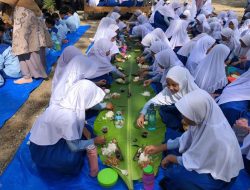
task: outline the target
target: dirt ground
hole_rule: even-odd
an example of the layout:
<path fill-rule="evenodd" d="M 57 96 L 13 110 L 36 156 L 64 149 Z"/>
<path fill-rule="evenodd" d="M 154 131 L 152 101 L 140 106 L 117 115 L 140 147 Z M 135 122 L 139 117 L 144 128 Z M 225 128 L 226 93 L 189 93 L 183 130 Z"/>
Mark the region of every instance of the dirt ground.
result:
<path fill-rule="evenodd" d="M 0 176 L 11 160 L 19 146 L 30 130 L 34 121 L 41 112 L 45 109 L 48 104 L 50 97 L 51 82 L 53 77 L 54 71 L 55 66 L 54 66 L 48 80 L 43 82 L 39 87 L 32 92 L 28 100 L 11 119 L 6 122 L 4 126 L 0 130 Z M 245 1 L 241 0 L 213 0 L 216 12 L 224 10 L 233 10 L 237 12 L 241 16 L 244 11 L 242 7 L 245 6 Z M 91 27 L 78 42 L 75 47 L 82 49 L 84 53 L 86 49 L 90 43 L 89 38 L 93 37 L 94 33 L 95 33 L 98 22 L 94 20 L 87 20 L 82 22 L 82 24 L 90 24 Z"/>

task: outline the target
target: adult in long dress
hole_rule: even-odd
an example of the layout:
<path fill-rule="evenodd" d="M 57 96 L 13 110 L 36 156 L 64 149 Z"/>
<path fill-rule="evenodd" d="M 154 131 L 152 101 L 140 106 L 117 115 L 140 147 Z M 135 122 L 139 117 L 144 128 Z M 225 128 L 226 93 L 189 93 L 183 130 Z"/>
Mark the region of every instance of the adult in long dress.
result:
<path fill-rule="evenodd" d="M 21 0 L 16 3 L 11 0 L 7 0 L 2 2 L 4 2 L 14 7 L 14 12 L 13 16 L 14 20 L 13 33 L 13 42 L 12 46 L 14 55 L 18 56 L 21 66 L 22 78 L 14 81 L 14 83 L 19 84 L 30 83 L 34 80 L 31 78 L 47 78 L 47 75 L 45 65 L 45 47 L 49 47 L 53 45 L 49 34 L 43 22 L 39 17 L 41 14 L 40 10 L 36 4 L 33 0 Z"/>

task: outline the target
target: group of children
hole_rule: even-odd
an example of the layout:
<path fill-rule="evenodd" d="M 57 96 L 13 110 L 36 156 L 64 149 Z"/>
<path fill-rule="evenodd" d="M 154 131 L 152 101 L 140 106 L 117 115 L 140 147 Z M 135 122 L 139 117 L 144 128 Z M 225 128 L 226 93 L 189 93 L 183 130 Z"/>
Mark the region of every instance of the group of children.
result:
<path fill-rule="evenodd" d="M 41 15 L 35 15 L 37 21 L 31 20 L 31 17 L 25 18 L 25 22 L 19 26 L 18 14 L 16 10 L 6 4 L 3 6 L 0 27 L 0 36 L 1 40 L 0 49 L 1 49 L 0 56 L 1 56 L 0 63 L 0 86 L 4 85 L 5 79 L 12 78 L 17 79 L 21 77 L 21 80 L 13 81 L 17 84 L 31 83 L 33 78 L 47 78 L 46 69 L 45 56 L 50 49 L 61 50 L 62 44 L 68 43 L 67 36 L 68 33 L 76 32 L 80 25 L 80 19 L 77 13 L 67 6 L 63 6 L 58 12 L 51 14 L 44 8 Z M 31 38 L 34 36 L 30 34 L 29 26 L 25 24 L 27 22 L 28 24 L 33 23 L 35 26 L 31 29 L 36 32 L 36 37 L 39 42 L 33 42 L 35 45 L 28 44 L 25 37 L 27 34 Z M 33 54 L 32 59 L 27 56 L 20 56 L 22 55 L 31 53 L 31 51 L 36 51 L 40 49 L 37 55 Z M 19 51 L 20 48 L 25 49 L 20 43 L 27 44 L 27 51 Z M 14 38 L 14 45 L 12 42 L 12 38 Z M 17 34 L 19 30 L 23 31 Z M 29 62 L 28 65 L 23 62 Z M 35 13 L 29 12 L 31 15 Z M 18 39 L 15 38 L 16 35 Z M 36 46 L 38 47 L 31 47 Z"/>
<path fill-rule="evenodd" d="M 143 51 L 141 56 L 137 59 L 138 65 L 150 64 L 150 68 L 141 69 L 139 73 L 140 80 L 144 80 L 144 86 L 152 85 L 158 94 L 146 103 L 137 120 L 137 127 L 143 127 L 146 114 L 150 103 L 160 107 L 160 115 L 167 128 L 165 143 L 161 145 L 148 145 L 144 151 L 147 155 L 166 151 L 167 155 L 162 161 L 162 167 L 166 168 L 165 176 L 160 183 L 163 189 L 173 190 L 178 189 L 192 190 L 205 189 L 230 189 L 236 180 L 239 173 L 244 167 L 250 174 L 250 138 L 248 122 L 250 118 L 249 108 L 250 96 L 250 71 L 249 66 L 250 54 L 250 27 L 249 20 L 245 20 L 239 27 L 237 16 L 233 11 L 222 12 L 217 15 L 213 12 L 211 0 L 180 3 L 160 0 L 152 6 L 152 12 L 149 18 L 140 9 L 135 12 L 126 24 L 120 20 L 120 9 L 116 7 L 105 17 L 101 20 L 94 37 L 92 46 L 86 56 L 77 48 L 71 46 L 67 47 L 59 58 L 52 82 L 52 92 L 49 106 L 37 119 L 32 127 L 30 139 L 30 151 L 33 160 L 39 169 L 46 168 L 60 173 L 71 174 L 78 174 L 83 166 L 84 152 L 91 145 L 105 144 L 105 138 L 101 136 L 90 139 L 83 138 L 87 135 L 86 111 L 90 109 L 113 109 L 113 105 L 109 103 L 102 103 L 105 93 L 101 88 L 112 85 L 112 74 L 125 79 L 127 77 L 112 63 L 125 45 L 124 37 L 125 33 L 131 38 L 140 38 Z M 71 32 L 77 27 L 75 18 L 70 10 L 63 9 L 59 12 L 61 18 L 66 19 L 66 25 Z M 59 31 L 56 24 L 65 27 L 54 13 L 46 18 L 47 25 L 51 32 Z M 236 80 L 229 84 L 227 76 L 232 71 L 238 75 Z M 59 38 L 63 44 L 65 38 L 58 34 Z M 75 25 L 70 21 L 74 20 Z"/>

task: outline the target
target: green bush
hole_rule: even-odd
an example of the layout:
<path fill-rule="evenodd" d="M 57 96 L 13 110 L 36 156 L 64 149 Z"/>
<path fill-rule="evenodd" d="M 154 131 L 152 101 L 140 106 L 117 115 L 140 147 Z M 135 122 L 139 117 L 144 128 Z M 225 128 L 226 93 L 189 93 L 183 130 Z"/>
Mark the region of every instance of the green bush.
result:
<path fill-rule="evenodd" d="M 55 8 L 55 0 L 44 0 L 43 3 L 43 8 L 48 10 L 50 13 L 54 12 Z"/>

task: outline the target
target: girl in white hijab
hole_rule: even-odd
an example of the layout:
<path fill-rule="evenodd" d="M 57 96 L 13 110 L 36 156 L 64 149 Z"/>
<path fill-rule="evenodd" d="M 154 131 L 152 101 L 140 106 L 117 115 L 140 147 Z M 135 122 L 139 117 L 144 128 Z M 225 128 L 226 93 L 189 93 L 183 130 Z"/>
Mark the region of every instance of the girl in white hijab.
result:
<path fill-rule="evenodd" d="M 79 80 L 87 78 L 90 78 L 96 73 L 97 69 L 97 65 L 94 63 L 87 57 L 83 55 L 77 55 L 70 60 L 63 70 L 60 70 L 63 72 L 56 72 L 54 76 L 55 80 L 53 80 L 52 92 L 50 101 L 50 105 L 53 104 L 58 104 L 62 100 L 64 96 L 73 85 Z"/>
<path fill-rule="evenodd" d="M 241 118 L 247 118 L 250 122 L 250 114 L 249 110 L 250 104 L 250 68 L 248 71 L 243 74 L 237 79 L 233 82 L 225 87 L 223 90 L 222 94 L 216 99 L 231 126 L 233 126 L 238 119 Z"/>
<path fill-rule="evenodd" d="M 115 24 L 116 26 L 116 21 L 113 19 L 109 17 L 106 17 L 102 18 L 99 24 L 94 37 L 94 41 L 96 41 L 104 37 L 105 37 L 106 30 L 110 27 L 111 24 Z"/>
<path fill-rule="evenodd" d="M 197 42 L 203 37 L 209 35 L 205 33 L 202 33 L 196 36 L 196 37 L 192 39 L 181 47 L 178 51 L 177 54 L 178 57 L 182 59 L 180 60 L 184 63 L 182 64 L 186 64 L 188 58 L 192 50 Z"/>
<path fill-rule="evenodd" d="M 52 94 L 58 83 L 61 79 L 64 72 L 65 72 L 65 68 L 66 68 L 68 63 L 76 56 L 79 55 L 83 55 L 80 49 L 77 48 L 73 46 L 69 46 L 65 48 L 62 54 L 59 58 L 57 62 L 57 63 L 53 79 L 52 80 Z"/>
<path fill-rule="evenodd" d="M 125 76 L 124 74 L 119 71 L 116 67 L 111 64 L 111 59 L 109 56 L 112 46 L 113 48 L 113 44 L 110 40 L 103 38 L 104 39 L 99 39 L 94 45 L 91 52 L 88 54 L 88 58 L 92 61 L 91 62 L 96 64 L 97 65 L 97 69 L 95 73 L 95 74 L 88 78 L 93 80 L 95 78 L 103 76 L 106 74 L 109 74 L 110 72 L 114 73 L 120 77 L 124 78 Z"/>
<path fill-rule="evenodd" d="M 105 143 L 105 139 L 102 137 L 98 137 L 88 140 L 82 140 L 82 133 L 84 128 L 85 116 L 85 111 L 101 102 L 105 95 L 104 91 L 88 80 L 80 80 L 71 87 L 68 92 L 64 94 L 64 98 L 56 105 L 52 104 L 37 118 L 31 130 L 30 141 L 30 150 L 32 159 L 38 167 L 48 169 L 62 173 L 69 174 L 78 174 L 81 170 L 83 163 L 83 151 L 87 149 L 88 146 L 92 146 L 95 144 L 101 144 Z"/>
<path fill-rule="evenodd" d="M 208 23 L 205 15 L 204 14 L 200 14 L 196 17 L 196 21 L 197 23 L 196 28 L 199 33 L 208 33 L 210 31 L 210 27 Z"/>
<path fill-rule="evenodd" d="M 155 36 L 156 36 L 156 39 L 163 42 L 164 43 L 170 48 L 170 43 L 167 36 L 165 34 L 162 29 L 158 28 L 155 29 L 150 33 Z"/>
<path fill-rule="evenodd" d="M 198 65 L 198 64 L 206 55 L 208 51 L 208 50 L 212 48 L 216 41 L 210 36 L 206 35 L 199 39 L 198 41 L 195 45 L 193 49 L 192 49 L 188 58 L 186 66 L 187 68 L 193 76 L 195 70 Z"/>
<path fill-rule="evenodd" d="M 153 30 L 151 30 L 144 25 L 137 25 L 139 26 L 134 26 L 132 30 L 132 35 L 129 37 L 138 37 L 142 39 L 149 33 L 152 31 Z"/>
<path fill-rule="evenodd" d="M 239 41 L 240 41 L 240 45 L 234 49 L 234 50 L 230 55 L 228 62 L 230 62 L 231 65 L 238 67 L 244 71 L 245 71 L 249 68 L 249 64 L 246 64 L 249 62 L 250 58 L 250 34 L 247 34 L 242 37 L 241 37 Z M 233 60 L 237 60 L 233 62 L 232 62 Z"/>
<path fill-rule="evenodd" d="M 183 96 L 192 91 L 198 89 L 198 86 L 194 83 L 194 79 L 186 68 L 179 66 L 175 66 L 170 69 L 165 78 L 167 84 L 165 88 L 158 94 L 153 98 L 148 101 L 144 106 L 140 113 L 140 115 L 138 119 L 137 120 L 137 124 L 139 127 L 143 127 L 144 125 L 145 116 L 150 105 L 153 104 L 156 106 L 169 105 L 171 105 L 175 103 L 183 97 Z M 174 123 L 174 125 L 167 122 L 166 124 L 168 128 L 179 128 L 178 124 Z M 166 117 L 166 121 L 168 118 L 168 114 L 172 114 L 170 113 L 163 113 L 165 114 L 161 117 Z"/>
<path fill-rule="evenodd" d="M 237 39 L 238 38 L 240 37 L 240 33 L 238 27 L 239 24 L 237 19 L 234 19 L 230 20 L 230 21 L 228 25 L 228 27 L 232 29 L 234 31 L 234 35 Z"/>
<path fill-rule="evenodd" d="M 190 41 L 190 39 L 188 35 L 187 30 L 189 23 L 188 21 L 180 19 L 176 19 L 176 20 L 171 21 L 170 25 L 165 34 L 167 38 L 171 38 L 170 43 L 171 48 L 173 49 L 177 47 L 182 47 L 182 46 Z"/>
<path fill-rule="evenodd" d="M 220 22 L 216 21 L 214 22 L 212 22 L 209 24 L 211 29 L 209 33 L 209 35 L 215 39 L 216 40 L 220 40 L 221 38 L 221 33 L 222 27 Z"/>
<path fill-rule="evenodd" d="M 223 30 L 222 28 L 221 34 L 221 38 L 222 42 L 221 43 L 225 45 L 229 48 L 231 52 L 227 62 L 228 65 L 230 63 L 234 56 L 233 51 L 240 46 L 239 38 L 236 36 L 234 36 L 234 31 L 230 28 L 224 28 Z"/>
<path fill-rule="evenodd" d="M 246 19 L 248 20 L 245 20 L 243 24 L 240 28 L 239 31 L 242 38 L 243 36 L 250 33 L 250 19 Z"/>
<path fill-rule="evenodd" d="M 225 70 L 225 61 L 228 56 L 230 52 L 229 48 L 222 44 L 220 44 L 213 47 L 213 48 L 204 59 L 201 60 L 196 69 L 193 76 L 194 76 L 196 84 L 202 89 L 208 92 L 209 93 L 213 93 L 217 90 L 221 89 L 226 86 L 228 82 Z"/>
<path fill-rule="evenodd" d="M 214 189 L 218 190 L 223 189 L 230 189 L 239 174 L 240 170 L 244 168 L 240 148 L 238 142 L 234 133 L 222 112 L 211 96 L 206 92 L 200 89 L 198 89 L 187 94 L 175 104 L 177 108 L 183 116 L 183 122 L 189 125 L 188 129 L 181 137 L 174 140 L 168 140 L 167 143 L 160 146 L 150 146 L 145 148 L 145 153 L 152 154 L 167 150 L 178 149 L 182 155 L 178 156 L 171 154 L 165 157 L 162 161 L 162 167 L 167 168 L 164 179 L 163 179 L 162 183 L 166 189 Z"/>
<path fill-rule="evenodd" d="M 164 70 L 163 71 L 162 73 L 159 73 L 154 77 L 145 81 L 144 82 L 144 86 L 148 86 L 149 85 L 153 82 L 161 82 L 162 86 L 165 87 L 166 83 L 166 76 L 170 68 L 174 67 L 175 66 L 183 66 L 182 62 L 180 61 L 172 49 L 169 49 L 162 51 L 158 53 L 155 55 L 155 59 L 157 62 L 160 68 Z"/>
<path fill-rule="evenodd" d="M 169 48 L 171 48 L 162 41 L 156 41 L 154 42 L 153 42 L 149 49 L 151 51 L 151 55 L 153 59 L 153 63 L 149 68 L 145 69 L 141 69 L 140 73 L 141 72 L 142 73 L 140 77 L 144 78 L 146 75 L 153 76 L 157 75 L 159 72 L 163 72 L 163 71 L 158 65 L 157 61 L 155 59 L 155 55 L 160 52 Z"/>

